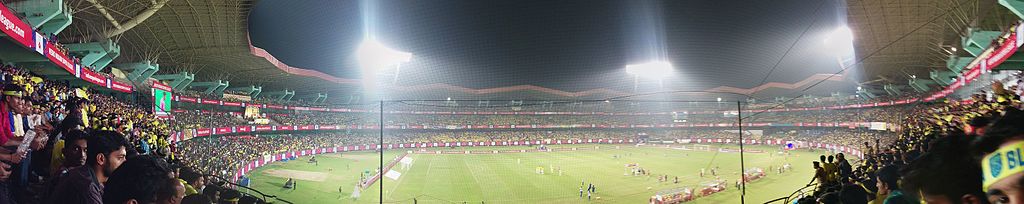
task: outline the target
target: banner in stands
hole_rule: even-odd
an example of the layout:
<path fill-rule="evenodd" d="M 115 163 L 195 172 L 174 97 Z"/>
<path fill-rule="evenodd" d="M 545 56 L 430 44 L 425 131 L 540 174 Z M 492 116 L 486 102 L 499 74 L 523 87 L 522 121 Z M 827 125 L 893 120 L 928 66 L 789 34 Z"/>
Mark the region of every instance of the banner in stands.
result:
<path fill-rule="evenodd" d="M 108 88 L 113 89 L 113 90 L 122 92 L 129 93 L 133 92 L 133 88 L 132 86 L 125 83 L 119 82 L 113 79 L 113 78 L 109 78 L 107 79 L 108 83 Z"/>
<path fill-rule="evenodd" d="M 374 125 L 352 125 L 348 126 L 340 125 L 318 125 L 274 126 L 263 125 L 250 127 L 246 129 L 240 129 L 237 127 L 228 127 L 208 128 L 184 130 L 184 132 L 188 132 L 195 131 L 195 137 L 201 137 L 228 134 L 240 132 L 239 130 L 247 130 L 243 132 L 305 131 L 310 130 L 368 130 L 377 129 L 378 127 Z M 880 122 L 840 122 L 838 123 L 756 123 L 762 126 L 751 126 L 754 127 L 825 127 L 867 128 L 873 130 L 887 130 L 892 124 Z M 530 125 L 533 126 L 541 126 L 563 128 L 585 127 L 606 128 L 624 128 L 628 127 L 641 128 L 680 128 L 703 127 L 735 127 L 736 124 L 731 124 L 723 123 L 721 124 L 676 124 L 654 125 L 624 125 L 620 126 L 591 124 L 587 125 L 582 124 L 564 125 Z M 448 127 L 437 127 L 426 125 L 407 125 L 403 126 L 393 125 L 386 125 L 384 129 L 445 129 Z M 518 126 L 496 125 L 490 125 L 475 129 L 513 129 Z M 753 125 L 752 122 L 744 125 L 749 126 Z M 180 141 L 173 138 L 170 141 Z"/>
<path fill-rule="evenodd" d="M 103 76 L 92 71 L 90 70 L 92 69 L 85 67 L 81 67 L 83 68 L 78 68 L 81 73 L 81 78 L 86 81 L 94 84 L 102 86 L 106 86 L 107 79 Z"/>
<path fill-rule="evenodd" d="M 234 94 L 224 93 L 223 96 L 224 99 L 230 99 L 236 101 L 247 101 L 245 102 L 251 101 L 251 97 L 250 96 Z"/>
<path fill-rule="evenodd" d="M 1009 30 L 1015 32 L 1010 32 L 1000 37 L 1002 43 L 996 46 L 990 47 L 978 57 L 966 66 L 969 67 L 968 72 L 963 73 L 952 83 L 948 86 L 924 99 L 924 101 L 930 101 L 945 97 L 978 78 L 983 74 L 989 72 L 998 66 L 1016 52 L 1021 45 L 1024 44 L 1024 40 L 1019 38 L 1024 37 L 1024 22 L 1019 21 Z M 996 41 L 1001 42 L 997 39 Z"/>
<path fill-rule="evenodd" d="M 0 26 L 2 26 L 3 33 L 10 37 L 15 41 L 24 46 L 31 49 L 34 45 L 33 37 L 35 33 L 29 25 L 19 19 L 16 14 L 11 11 L 11 10 L 1 3 L 0 4 Z"/>
<path fill-rule="evenodd" d="M 479 111 L 447 112 L 439 111 L 385 111 L 385 113 L 392 114 L 443 115 L 624 115 L 636 116 L 643 115 L 670 115 L 674 112 L 523 112 L 519 111 L 511 112 Z M 896 100 L 837 106 L 828 106 L 805 108 L 786 108 L 750 110 L 743 110 L 743 114 L 748 114 L 764 112 L 785 112 L 853 109 L 878 107 L 900 105 L 918 102 L 919 98 L 910 98 L 908 99 Z M 304 111 L 337 112 L 368 113 L 375 113 L 380 111 L 372 110 L 365 110 L 345 108 L 301 107 L 302 106 L 285 106 L 269 104 L 248 104 L 242 103 L 241 107 L 252 107 L 289 110 Z M 239 104 L 226 102 L 220 103 L 213 103 L 221 101 L 210 99 L 194 98 L 184 97 L 179 97 L 174 101 L 188 103 L 227 106 L 239 106 Z M 688 114 L 736 114 L 738 111 L 693 111 Z M 516 126 L 522 128 L 530 128 L 528 127 Z"/>
<path fill-rule="evenodd" d="M 29 49 L 30 52 L 35 52 L 41 54 L 46 58 L 57 66 L 63 69 L 69 73 L 90 83 L 122 92 L 133 92 L 134 90 L 131 85 L 122 83 L 115 84 L 104 76 L 93 72 L 87 68 L 83 68 L 76 59 L 70 57 L 59 49 L 57 42 L 52 42 L 44 38 L 33 30 L 29 25 L 20 19 L 5 5 L 0 2 L 0 28 L 4 34 L 23 46 Z"/>

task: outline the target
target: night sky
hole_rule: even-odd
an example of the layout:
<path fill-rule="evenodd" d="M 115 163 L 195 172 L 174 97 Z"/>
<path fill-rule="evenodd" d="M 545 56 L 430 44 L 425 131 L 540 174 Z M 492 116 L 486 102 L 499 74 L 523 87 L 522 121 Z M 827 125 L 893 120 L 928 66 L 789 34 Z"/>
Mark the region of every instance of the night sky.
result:
<path fill-rule="evenodd" d="M 403 66 L 398 85 L 407 86 L 435 83 L 444 83 L 472 88 L 489 88 L 528 84 L 568 91 L 602 88 L 632 91 L 634 78 L 623 71 L 624 65 L 663 58 L 675 64 L 676 73 L 663 81 L 664 90 L 700 90 L 719 86 L 756 87 L 805 29 L 806 33 L 766 81 L 792 83 L 819 73 L 834 73 L 840 69 L 834 56 L 822 45 L 826 34 L 844 22 L 843 9 L 837 1 L 805 0 L 763 1 L 661 1 L 627 0 L 536 1 L 448 0 L 406 1 L 380 1 L 376 8 L 375 31 L 378 40 L 392 48 L 413 53 L 413 61 Z M 359 1 L 263 0 L 252 11 L 249 22 L 251 41 L 291 66 L 317 70 L 342 78 L 361 78 L 353 52 L 363 39 L 363 16 Z M 658 83 L 641 83 L 641 89 L 657 89 Z"/>

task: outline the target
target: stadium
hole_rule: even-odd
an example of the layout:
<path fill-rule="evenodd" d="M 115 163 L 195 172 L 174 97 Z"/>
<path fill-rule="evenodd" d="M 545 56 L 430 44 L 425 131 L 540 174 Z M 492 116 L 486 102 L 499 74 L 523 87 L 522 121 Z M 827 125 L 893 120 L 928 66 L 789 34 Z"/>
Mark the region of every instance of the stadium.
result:
<path fill-rule="evenodd" d="M 0 0 L 0 116 L 0 158 L 0 203 L 413 203 L 766 203 L 881 204 L 914 203 L 1024 203 L 1024 156 L 1024 104 L 1024 54 L 1016 55 L 1024 41 L 1024 0 L 848 0 L 720 1 L 612 0 L 586 1 L 204 0 Z"/>

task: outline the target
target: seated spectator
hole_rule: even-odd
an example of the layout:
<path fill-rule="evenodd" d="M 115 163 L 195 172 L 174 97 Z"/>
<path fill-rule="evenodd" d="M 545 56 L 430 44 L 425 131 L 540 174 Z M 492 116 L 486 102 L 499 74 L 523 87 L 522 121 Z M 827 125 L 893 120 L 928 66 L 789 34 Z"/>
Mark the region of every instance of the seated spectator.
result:
<path fill-rule="evenodd" d="M 207 197 L 202 195 L 196 194 L 192 195 L 185 196 L 181 201 L 181 204 L 213 204 L 213 202 Z"/>
<path fill-rule="evenodd" d="M 899 166 L 891 165 L 882 168 L 878 171 L 877 178 L 878 178 L 877 185 L 879 193 L 884 196 L 884 204 L 903 204 L 920 203 L 917 200 L 910 196 L 904 195 L 904 192 L 900 190 L 898 183 L 900 178 L 899 171 Z M 875 199 L 881 199 L 880 197 Z"/>
<path fill-rule="evenodd" d="M 195 171 L 185 169 L 181 173 L 179 178 L 187 182 L 186 187 L 185 185 L 186 191 L 186 195 L 198 194 L 202 192 L 202 188 L 205 187 L 205 180 L 203 176 L 198 173 L 194 172 Z"/>
<path fill-rule="evenodd" d="M 974 148 L 980 155 L 984 155 L 979 162 L 982 167 L 983 182 L 982 189 L 987 195 L 988 201 L 992 203 L 1024 203 L 1024 168 L 1009 168 L 1014 163 L 1020 163 L 1022 159 L 1018 156 L 1024 145 L 1024 111 L 1014 108 L 1009 108 L 1003 116 L 993 121 L 985 131 L 985 135 L 974 143 Z"/>
<path fill-rule="evenodd" d="M 970 150 L 964 145 L 969 138 L 961 134 L 955 134 L 938 139 L 932 143 L 932 147 L 927 152 L 911 163 L 904 171 L 906 172 L 901 184 L 906 191 L 919 193 L 923 202 L 932 203 L 955 203 L 976 204 L 985 203 L 987 199 L 981 189 L 982 173 L 981 169 L 969 154 L 963 154 Z"/>
<path fill-rule="evenodd" d="M 134 157 L 124 162 L 124 166 L 114 171 L 104 188 L 103 203 L 118 204 L 153 203 L 180 203 L 184 196 L 184 186 L 175 179 L 172 178 L 172 173 L 167 164 L 161 158 L 147 155 Z"/>
<path fill-rule="evenodd" d="M 65 136 L 63 140 L 58 144 L 62 144 L 61 152 L 63 160 L 60 162 L 60 166 L 54 169 L 52 175 L 56 176 L 64 173 L 68 170 L 72 168 L 85 165 L 87 156 L 88 140 L 84 131 L 78 130 L 71 130 Z"/>
<path fill-rule="evenodd" d="M 127 156 L 126 148 L 128 143 L 121 134 L 109 131 L 99 131 L 92 134 L 87 142 L 88 150 L 86 165 L 69 170 L 68 172 L 61 176 L 60 181 L 49 197 L 52 200 L 48 203 L 103 203 L 104 184 L 112 174 L 125 160 Z"/>

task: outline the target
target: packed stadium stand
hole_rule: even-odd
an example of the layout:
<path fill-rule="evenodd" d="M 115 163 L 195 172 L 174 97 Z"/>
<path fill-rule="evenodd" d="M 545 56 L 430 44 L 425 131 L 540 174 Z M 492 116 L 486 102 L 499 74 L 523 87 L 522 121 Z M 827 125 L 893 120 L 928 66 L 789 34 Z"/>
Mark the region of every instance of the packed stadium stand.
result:
<path fill-rule="evenodd" d="M 0 0 L 0 130 L 0 203 L 444 203 L 823 203 L 827 204 L 892 203 L 1024 203 L 1024 128 L 1024 55 L 1016 55 L 1024 40 L 1024 0 L 844 1 L 557 1 L 318 1 L 250 0 L 196 1 Z"/>

